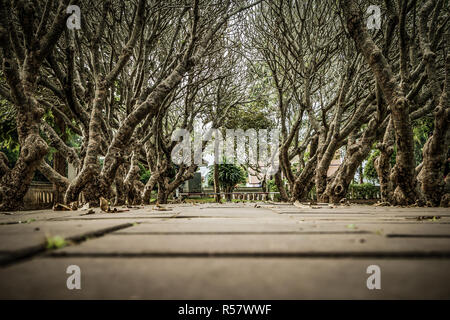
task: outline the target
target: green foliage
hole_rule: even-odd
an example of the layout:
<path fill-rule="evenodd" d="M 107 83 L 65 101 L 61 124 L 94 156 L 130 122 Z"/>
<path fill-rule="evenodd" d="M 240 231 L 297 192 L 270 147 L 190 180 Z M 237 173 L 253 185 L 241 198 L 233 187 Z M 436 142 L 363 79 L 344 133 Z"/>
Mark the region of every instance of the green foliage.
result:
<path fill-rule="evenodd" d="M 271 179 L 267 181 L 267 185 L 269 193 L 270 192 L 279 192 L 279 191 L 274 179 Z"/>
<path fill-rule="evenodd" d="M 375 182 L 379 182 L 378 175 L 376 171 L 374 162 L 376 158 L 380 155 L 380 150 L 376 149 L 372 151 L 372 152 L 369 156 L 365 165 L 364 170 L 364 177 L 370 181 Z"/>
<path fill-rule="evenodd" d="M 229 111 L 229 115 L 225 124 L 226 128 L 234 129 L 238 128 L 243 130 L 252 129 L 258 130 L 259 129 L 270 129 L 274 127 L 274 122 L 270 118 L 270 114 L 264 106 L 257 102 L 233 109 Z"/>
<path fill-rule="evenodd" d="M 20 146 L 18 140 L 18 136 L 16 128 L 15 116 L 15 112 L 13 108 L 6 99 L 0 99 L 0 151 L 4 153 L 7 157 L 10 168 L 14 165 L 18 158 L 20 150 Z"/>
<path fill-rule="evenodd" d="M 142 183 L 146 184 L 150 178 L 151 176 L 151 172 L 150 170 L 145 168 L 143 164 L 139 163 L 138 162 L 139 169 L 140 167 L 139 179 Z M 169 167 L 168 172 L 168 176 L 171 182 L 175 177 L 178 169 L 178 166 L 173 164 Z M 154 190 L 158 189 L 156 185 Z"/>
<path fill-rule="evenodd" d="M 140 163 L 138 163 L 138 165 L 140 169 L 140 177 L 139 179 L 142 183 L 146 184 L 147 182 L 150 178 L 151 174 L 150 170 L 148 170 Z"/>
<path fill-rule="evenodd" d="M 70 128 L 66 128 L 67 142 L 68 147 L 79 148 L 81 147 L 82 138 L 78 135 L 73 132 Z"/>
<path fill-rule="evenodd" d="M 219 184 L 221 188 L 230 192 L 232 191 L 237 184 L 246 182 L 246 174 L 244 170 L 240 166 L 233 164 L 224 162 L 226 163 L 219 164 L 218 166 L 219 180 Z M 208 184 L 214 185 L 214 166 L 209 166 L 210 172 L 208 175 Z"/>
<path fill-rule="evenodd" d="M 375 160 L 380 154 L 380 150 L 376 149 L 374 149 L 369 156 L 365 165 L 363 173 L 365 178 L 374 183 L 379 182 L 378 175 L 375 168 Z M 396 147 L 395 145 L 393 154 L 391 156 L 390 163 L 392 168 L 395 165 L 396 161 Z"/>
<path fill-rule="evenodd" d="M 268 188 L 268 192 L 279 192 L 279 190 L 275 182 L 275 179 L 271 179 L 267 181 Z M 287 181 L 287 179 L 282 179 L 282 182 L 285 186 L 288 182 Z"/>
<path fill-rule="evenodd" d="M 212 197 L 205 197 L 201 198 L 188 198 L 184 199 L 185 203 L 214 203 L 215 201 L 216 200 Z"/>
<path fill-rule="evenodd" d="M 352 199 L 375 199 L 379 193 L 379 187 L 369 183 L 366 183 L 362 184 L 350 184 L 349 187 L 347 195 Z"/>
<path fill-rule="evenodd" d="M 230 109 L 224 124 L 225 128 L 235 129 L 239 128 L 244 130 L 251 129 L 270 129 L 275 127 L 275 122 L 273 118 L 274 111 L 271 108 L 271 102 L 267 95 L 271 89 L 271 81 L 270 72 L 267 66 L 262 63 L 256 62 L 248 67 L 253 69 L 253 81 L 248 93 L 248 102 L 243 105 L 239 105 L 235 108 Z"/>
<path fill-rule="evenodd" d="M 291 169 L 294 176 L 295 176 L 301 173 L 302 169 L 298 168 L 300 167 L 300 164 L 298 162 L 291 164 Z"/>
<path fill-rule="evenodd" d="M 413 128 L 414 150 L 414 154 L 416 165 L 418 165 L 422 162 L 423 158 L 422 152 L 424 144 L 425 144 L 428 138 L 432 133 L 434 125 L 432 117 L 425 117 L 415 121 L 413 124 Z"/>

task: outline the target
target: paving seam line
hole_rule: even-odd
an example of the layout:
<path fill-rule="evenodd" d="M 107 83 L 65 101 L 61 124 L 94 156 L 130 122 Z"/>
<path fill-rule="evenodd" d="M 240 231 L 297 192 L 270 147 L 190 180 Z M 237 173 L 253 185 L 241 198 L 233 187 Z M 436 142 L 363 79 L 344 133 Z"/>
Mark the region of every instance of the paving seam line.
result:
<path fill-rule="evenodd" d="M 206 252 L 140 252 L 109 252 L 83 253 L 59 252 L 53 251 L 45 254 L 45 257 L 58 258 L 251 258 L 276 258 L 305 259 L 446 259 L 450 259 L 450 251 L 406 252 L 314 252 Z"/>
<path fill-rule="evenodd" d="M 26 248 L 12 253 L 4 258 L 0 260 L 0 267 L 5 267 L 22 261 L 28 259 L 30 259 L 38 255 L 47 253 L 48 252 L 58 250 L 58 248 L 49 249 L 46 247 L 46 243 L 42 243 L 42 244 Z M 66 247 L 69 246 L 78 244 L 92 238 L 97 238 L 112 232 L 130 227 L 135 225 L 135 223 L 127 223 L 119 225 L 110 227 L 102 229 L 84 233 L 80 235 L 71 236 L 63 239 L 67 241 Z"/>
<path fill-rule="evenodd" d="M 137 232 L 117 232 L 113 234 L 116 235 L 177 235 L 343 235 L 364 234 L 369 235 L 376 234 L 375 232 L 360 230 L 354 231 L 310 231 L 304 231 L 306 232 L 298 231 L 281 231 L 267 232 L 263 231 L 259 232 L 257 231 L 253 232 L 253 231 L 248 232 L 244 231 L 204 231 L 171 231 Z M 447 236 L 450 237 L 450 235 Z"/>

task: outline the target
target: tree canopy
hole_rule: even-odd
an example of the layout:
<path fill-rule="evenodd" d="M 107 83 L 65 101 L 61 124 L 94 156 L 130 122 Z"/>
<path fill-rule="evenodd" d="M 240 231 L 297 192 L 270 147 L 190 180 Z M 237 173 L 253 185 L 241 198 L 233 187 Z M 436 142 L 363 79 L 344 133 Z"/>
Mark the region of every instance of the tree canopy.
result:
<path fill-rule="evenodd" d="M 358 171 L 379 185 L 383 203 L 395 205 L 415 205 L 448 206 L 450 199 L 449 157 L 450 131 L 450 57 L 449 8 L 446 0 L 379 0 L 375 1 L 361 0 L 239 0 L 233 1 L 197 0 L 157 0 L 103 1 L 81 0 L 14 1 L 0 0 L 0 183 L 0 210 L 21 209 L 25 195 L 35 175 L 40 174 L 55 185 L 56 201 L 98 204 L 101 196 L 115 203 L 149 203 L 152 190 L 157 190 L 158 201 L 165 204 L 180 185 L 192 177 L 199 167 L 197 163 L 174 165 L 171 155 L 178 142 L 171 139 L 177 129 L 186 129 L 193 136 L 194 129 L 278 129 L 280 134 L 277 156 L 279 171 L 261 179 L 273 179 L 284 202 L 306 199 L 313 188 L 319 201 L 338 202 L 345 197 Z M 263 175 L 265 163 L 247 167 Z M 341 160 L 334 174 L 328 174 L 332 161 Z M 369 10 L 370 5 L 380 8 L 381 16 Z M 67 7 L 80 9 L 80 18 Z M 79 28 L 69 24 L 79 19 Z M 69 165 L 75 177 L 67 176 Z M 204 151 L 207 143 L 203 142 L 200 147 Z"/>

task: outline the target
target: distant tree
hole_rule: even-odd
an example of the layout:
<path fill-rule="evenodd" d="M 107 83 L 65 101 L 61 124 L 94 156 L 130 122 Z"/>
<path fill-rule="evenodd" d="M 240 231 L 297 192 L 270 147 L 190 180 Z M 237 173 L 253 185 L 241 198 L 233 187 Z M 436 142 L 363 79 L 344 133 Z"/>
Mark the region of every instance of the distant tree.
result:
<path fill-rule="evenodd" d="M 246 175 L 244 171 L 241 167 L 234 164 L 228 163 L 222 163 L 224 164 L 219 164 L 215 166 L 210 166 L 210 172 L 208 176 L 208 184 L 213 185 L 214 183 L 214 168 L 218 168 L 218 176 L 219 182 L 221 189 L 225 191 L 227 201 L 231 201 L 231 194 L 238 183 L 246 183 Z"/>

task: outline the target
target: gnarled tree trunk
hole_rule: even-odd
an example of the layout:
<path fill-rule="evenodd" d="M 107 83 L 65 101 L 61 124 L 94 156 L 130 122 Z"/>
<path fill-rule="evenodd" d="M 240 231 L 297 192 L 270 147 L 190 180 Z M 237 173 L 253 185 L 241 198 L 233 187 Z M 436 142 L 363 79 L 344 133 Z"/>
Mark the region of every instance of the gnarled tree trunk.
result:
<path fill-rule="evenodd" d="M 216 163 L 214 163 L 214 188 L 215 198 L 215 202 L 220 203 L 221 199 L 220 191 L 219 178 L 219 165 Z"/>
<path fill-rule="evenodd" d="M 35 28 L 33 17 L 35 9 L 31 3 L 23 2 L 17 2 L 18 9 L 22 14 L 19 19 L 24 32 L 24 42 L 26 50 L 18 43 L 16 25 L 11 18 L 13 14 L 10 1 L 0 0 L 0 46 L 2 50 L 3 62 L 3 73 L 9 86 L 11 99 L 17 110 L 16 122 L 19 141 L 21 147 L 18 159 L 14 167 L 3 175 L 0 180 L 0 210 L 14 210 L 22 207 L 24 197 L 32 180 L 35 171 L 48 151 L 48 147 L 44 140 L 40 137 L 39 126 L 44 110 L 40 107 L 35 97 L 36 85 L 41 64 L 53 49 L 65 26 L 66 15 L 65 10 L 68 3 L 60 2 L 52 25 L 49 30 L 39 30 L 40 37 L 34 38 Z M 17 61 L 21 64 L 19 68 Z"/>
<path fill-rule="evenodd" d="M 307 162 L 300 174 L 298 174 L 294 181 L 293 185 L 291 189 L 291 202 L 306 200 L 307 197 L 314 184 L 314 179 L 315 170 L 317 163 L 317 154 L 318 140 L 318 136 L 315 136 L 312 140 L 310 147 L 309 152 L 311 158 Z"/>
<path fill-rule="evenodd" d="M 278 171 L 274 176 L 275 183 L 280 193 L 280 201 L 283 202 L 287 202 L 289 198 L 288 197 L 283 181 L 281 177 L 281 173 Z"/>
<path fill-rule="evenodd" d="M 441 199 L 443 206 L 448 205 L 446 199 L 450 197 L 444 194 L 448 193 L 444 179 L 444 172 L 447 159 L 447 155 L 450 142 L 450 132 L 449 128 L 450 120 L 450 54 L 447 52 L 445 84 L 441 97 L 439 106 L 435 109 L 435 115 L 433 135 L 428 139 L 423 148 L 423 165 L 418 177 L 421 183 L 421 187 L 427 201 L 430 205 L 437 206 L 441 205 Z"/>
<path fill-rule="evenodd" d="M 444 178 L 444 171 L 447 160 L 447 155 L 450 142 L 450 131 L 449 129 L 450 119 L 450 32 L 447 30 L 444 42 L 447 50 L 445 64 L 445 78 L 444 87 L 441 93 L 435 61 L 436 55 L 432 50 L 430 35 L 431 30 L 428 29 L 429 16 L 433 8 L 440 11 L 444 1 L 429 0 L 425 4 L 420 13 L 420 42 L 422 51 L 426 65 L 427 76 L 433 99 L 433 103 L 436 107 L 434 111 L 435 115 L 434 124 L 434 128 L 432 136 L 428 139 L 423 148 L 423 158 L 422 167 L 418 177 L 425 197 L 428 204 L 433 206 L 444 205 L 448 205 L 448 201 L 449 195 L 444 195 L 448 192 Z"/>
<path fill-rule="evenodd" d="M 62 176 L 66 177 L 67 165 L 67 161 L 64 154 L 60 151 L 58 151 L 54 154 L 53 167 L 56 172 Z M 53 190 L 54 188 L 54 203 L 64 203 L 64 196 L 67 186 L 63 187 L 59 186 L 58 184 L 54 183 Z M 65 122 L 57 115 L 55 117 L 55 123 L 58 128 L 60 132 L 60 137 L 63 142 L 65 142 L 67 138 Z"/>
<path fill-rule="evenodd" d="M 397 82 L 392 73 L 391 67 L 382 53 L 366 31 L 365 24 L 360 15 L 359 10 L 354 1 L 348 0 L 341 0 L 340 3 L 345 15 L 348 29 L 350 34 L 355 41 L 357 48 L 363 55 L 372 70 L 375 77 L 383 92 L 387 102 L 391 109 L 391 113 L 397 146 L 397 152 L 396 163 L 391 176 L 395 186 L 393 197 L 393 203 L 400 205 L 404 205 L 414 203 L 418 197 L 416 186 L 416 181 L 414 154 L 414 148 L 412 128 L 409 113 L 409 105 L 402 88 Z"/>
<path fill-rule="evenodd" d="M 376 138 L 377 121 L 373 118 L 369 123 L 360 140 L 356 142 L 349 138 L 349 145 L 347 149 L 347 153 L 343 162 L 338 169 L 332 182 L 328 183 L 326 193 L 329 197 L 329 201 L 333 203 L 338 203 L 341 199 L 345 198 L 348 191 L 348 188 L 355 175 L 356 171 L 363 161 L 368 155 L 370 153 L 371 147 Z"/>
<path fill-rule="evenodd" d="M 394 151 L 394 138 L 393 125 L 391 120 L 390 120 L 386 129 L 384 137 L 382 143 L 378 143 L 377 147 L 380 151 L 380 155 L 375 159 L 374 164 L 378 177 L 380 184 L 380 188 L 381 198 L 382 202 L 388 203 L 392 203 L 393 186 L 392 182 L 390 178 L 391 166 L 391 158 Z"/>

